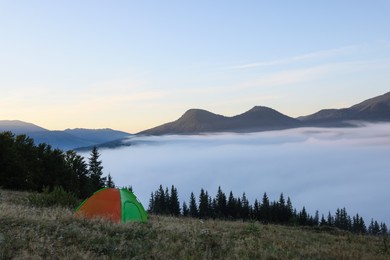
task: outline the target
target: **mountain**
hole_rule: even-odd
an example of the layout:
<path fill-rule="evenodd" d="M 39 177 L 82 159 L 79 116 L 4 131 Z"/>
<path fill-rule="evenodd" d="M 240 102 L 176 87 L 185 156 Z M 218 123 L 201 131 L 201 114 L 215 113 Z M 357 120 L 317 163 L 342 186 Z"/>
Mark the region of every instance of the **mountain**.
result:
<path fill-rule="evenodd" d="M 17 120 L 0 120 L 0 132 L 6 131 L 10 131 L 17 135 L 24 134 L 34 139 L 35 144 L 44 143 L 50 144 L 53 148 L 59 148 L 63 150 L 68 150 L 83 147 L 89 147 L 106 143 L 115 142 L 130 135 L 128 133 L 110 129 L 67 129 L 63 131 L 51 131 L 30 123 Z"/>
<path fill-rule="evenodd" d="M 324 126 L 339 127 L 354 126 L 350 121 L 368 121 L 373 122 L 390 121 L 390 91 L 386 94 L 369 99 L 348 108 L 338 109 L 325 109 L 311 115 L 299 117 L 295 119 L 287 116 L 271 108 L 260 106 L 256 106 L 242 114 L 231 117 L 228 117 L 212 113 L 208 111 L 200 109 L 191 109 L 184 113 L 178 120 L 168 123 L 141 132 L 138 134 L 151 135 L 180 134 L 193 134 L 211 132 L 250 132 L 285 129 L 299 127 Z"/>
<path fill-rule="evenodd" d="M 256 106 L 244 113 L 231 118 L 231 129 L 242 130 L 246 132 L 255 131 L 273 130 L 280 129 L 291 128 L 300 126 L 300 121 L 296 119 L 287 116 L 271 108 L 266 107 L 262 106 Z"/>
<path fill-rule="evenodd" d="M 36 125 L 18 120 L 0 120 L 0 132 L 9 131 L 13 132 L 15 134 L 25 134 L 31 132 L 50 131 Z"/>
<path fill-rule="evenodd" d="M 64 131 L 38 131 L 40 132 L 35 132 L 27 133 L 26 135 L 34 139 L 34 142 L 37 144 L 42 143 L 46 143 L 51 145 L 52 147 L 57 148 L 64 150 L 69 150 L 74 149 L 79 147 L 92 146 L 98 143 L 91 142 L 67 133 Z"/>
<path fill-rule="evenodd" d="M 354 125 L 349 121 L 365 121 L 376 122 L 385 121 L 390 122 L 390 92 L 364 101 L 348 108 L 336 109 L 325 109 L 313 114 L 296 118 L 289 117 L 271 108 L 260 106 L 256 106 L 244 113 L 235 116 L 229 117 L 212 113 L 202 109 L 191 109 L 185 112 L 180 118 L 174 121 L 137 133 L 143 135 L 191 134 L 219 132 L 251 132 L 277 130 L 299 127 L 312 127 L 316 126 L 329 127 L 342 127 Z M 11 131 L 16 134 L 25 134 L 33 138 L 36 143 L 46 142 L 56 148 L 60 148 L 64 150 L 80 148 L 88 149 L 92 146 L 105 147 L 115 147 L 123 145 L 123 141 L 131 134 L 110 129 L 67 129 L 63 131 L 51 131 L 33 124 L 15 120 L 0 120 L 0 132 L 5 131 Z M 129 145 L 129 141 L 125 144 Z"/>
<path fill-rule="evenodd" d="M 309 125 L 323 123 L 331 123 L 336 124 L 340 122 L 352 120 L 356 121 L 390 121 L 390 92 L 367 100 L 352 106 L 348 108 L 336 109 L 325 109 L 313 114 L 306 116 L 297 118 Z"/>
<path fill-rule="evenodd" d="M 77 128 L 75 129 L 68 129 L 64 130 L 64 132 L 71 135 L 89 142 L 96 144 L 104 143 L 109 142 L 129 136 L 131 134 L 124 132 L 107 128 L 103 129 L 89 129 Z"/>
<path fill-rule="evenodd" d="M 193 134 L 209 132 L 251 132 L 258 131 L 282 129 L 301 126 L 301 122 L 298 120 L 282 114 L 277 111 L 267 107 L 257 106 L 242 114 L 232 117 L 228 117 L 212 113 L 208 111 L 200 109 L 191 109 L 185 112 L 178 120 L 158 126 L 154 128 L 140 132 L 139 134 L 150 135 L 181 134 Z"/>

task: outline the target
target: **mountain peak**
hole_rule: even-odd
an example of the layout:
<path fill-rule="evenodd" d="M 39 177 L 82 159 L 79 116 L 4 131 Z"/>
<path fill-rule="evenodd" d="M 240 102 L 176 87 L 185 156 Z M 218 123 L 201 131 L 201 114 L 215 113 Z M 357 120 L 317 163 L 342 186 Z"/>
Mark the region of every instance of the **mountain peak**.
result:
<path fill-rule="evenodd" d="M 194 121 L 194 120 L 198 122 L 208 122 L 214 120 L 219 117 L 223 117 L 222 116 L 212 113 L 206 110 L 200 109 L 189 109 L 177 120 L 180 121 L 190 121 L 188 120 Z"/>
<path fill-rule="evenodd" d="M 248 112 L 266 112 L 277 111 L 273 109 L 268 107 L 262 106 L 254 106 L 254 107 L 247 111 Z"/>

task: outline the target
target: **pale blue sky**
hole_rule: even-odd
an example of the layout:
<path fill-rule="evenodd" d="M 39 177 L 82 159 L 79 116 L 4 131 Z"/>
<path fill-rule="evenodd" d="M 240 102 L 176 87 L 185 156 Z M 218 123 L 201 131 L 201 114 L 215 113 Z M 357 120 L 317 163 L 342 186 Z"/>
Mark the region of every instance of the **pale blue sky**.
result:
<path fill-rule="evenodd" d="M 17 1 L 0 1 L 0 119 L 17 119 L 35 123 L 50 129 L 59 129 L 80 127 L 93 128 L 109 127 L 134 133 L 176 119 L 189 108 L 202 108 L 228 116 L 241 113 L 256 105 L 269 106 L 292 117 L 313 113 L 322 108 L 349 106 L 368 98 L 390 91 L 390 1 L 225 1 Z"/>

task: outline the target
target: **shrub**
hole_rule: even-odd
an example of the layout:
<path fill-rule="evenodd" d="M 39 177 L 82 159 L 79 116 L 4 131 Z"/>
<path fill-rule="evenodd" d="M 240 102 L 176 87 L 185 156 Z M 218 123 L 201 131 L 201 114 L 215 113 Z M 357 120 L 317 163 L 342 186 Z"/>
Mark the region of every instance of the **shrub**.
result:
<path fill-rule="evenodd" d="M 78 198 L 72 193 L 66 192 L 62 187 L 58 186 L 57 186 L 51 191 L 49 191 L 49 188 L 44 188 L 43 192 L 41 193 L 33 193 L 28 196 L 28 201 L 30 205 L 38 207 L 46 207 L 59 206 L 73 208 L 77 206 L 80 202 Z"/>

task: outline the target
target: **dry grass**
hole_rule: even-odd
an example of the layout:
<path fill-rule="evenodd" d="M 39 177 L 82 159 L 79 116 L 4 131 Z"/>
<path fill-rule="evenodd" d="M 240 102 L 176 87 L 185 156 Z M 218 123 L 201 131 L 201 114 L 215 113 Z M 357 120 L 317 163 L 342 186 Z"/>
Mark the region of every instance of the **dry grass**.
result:
<path fill-rule="evenodd" d="M 0 259 L 159 259 L 390 259 L 390 255 L 386 248 L 382 237 L 361 236 L 339 231 L 328 232 L 312 229 L 288 227 L 247 222 L 203 221 L 191 219 L 152 216 L 147 223 L 138 223 L 116 224 L 98 220 L 92 221 L 74 218 L 72 210 L 63 208 L 48 208 L 42 209 L 29 206 L 25 198 L 25 193 L 0 190 Z"/>

